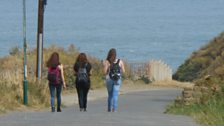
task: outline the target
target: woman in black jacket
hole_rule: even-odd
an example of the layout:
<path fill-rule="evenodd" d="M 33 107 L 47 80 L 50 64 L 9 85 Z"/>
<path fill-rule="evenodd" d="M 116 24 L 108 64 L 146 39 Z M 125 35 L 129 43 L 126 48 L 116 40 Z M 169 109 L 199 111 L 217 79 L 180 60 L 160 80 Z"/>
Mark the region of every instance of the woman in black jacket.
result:
<path fill-rule="evenodd" d="M 80 111 L 86 111 L 87 105 L 87 100 L 88 92 L 90 88 L 90 77 L 91 65 L 87 59 L 87 57 L 85 53 L 80 53 L 77 58 L 73 68 L 75 72 L 76 78 L 76 82 L 75 80 L 76 85 L 76 89 L 77 89 L 79 103 Z"/>

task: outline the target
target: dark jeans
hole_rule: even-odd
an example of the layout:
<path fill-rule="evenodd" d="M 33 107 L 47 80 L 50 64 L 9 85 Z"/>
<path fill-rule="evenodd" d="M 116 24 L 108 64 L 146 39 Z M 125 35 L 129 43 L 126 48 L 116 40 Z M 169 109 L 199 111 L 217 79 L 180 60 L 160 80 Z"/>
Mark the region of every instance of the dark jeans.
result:
<path fill-rule="evenodd" d="M 87 107 L 87 98 L 88 92 L 90 87 L 89 86 L 85 86 L 85 84 L 83 84 L 77 83 L 76 86 L 78 96 L 79 104 L 80 109 L 86 109 Z"/>
<path fill-rule="evenodd" d="M 62 85 L 57 85 L 57 86 L 50 84 L 49 85 L 51 100 L 51 107 L 54 107 L 55 103 L 55 91 L 56 89 L 57 103 L 57 108 L 60 108 L 61 106 L 61 97 Z"/>

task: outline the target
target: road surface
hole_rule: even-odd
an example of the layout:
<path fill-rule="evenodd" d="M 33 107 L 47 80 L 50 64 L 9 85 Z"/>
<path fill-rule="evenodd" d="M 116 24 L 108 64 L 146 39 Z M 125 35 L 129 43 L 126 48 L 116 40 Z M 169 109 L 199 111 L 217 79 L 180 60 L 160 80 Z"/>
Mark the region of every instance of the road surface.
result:
<path fill-rule="evenodd" d="M 50 109 L 46 111 L 36 112 L 12 112 L 0 117 L 0 126 L 199 126 L 190 117 L 165 114 L 164 113 L 166 106 L 171 103 L 175 99 L 178 94 L 179 96 L 182 90 L 176 89 L 172 89 L 153 89 L 146 91 L 128 93 L 123 95 L 119 95 L 119 108 L 118 112 L 107 112 L 107 107 L 106 98 L 103 98 L 89 102 L 87 112 L 80 112 L 77 104 L 69 107 L 63 108 L 61 113 L 56 112 L 54 113 L 50 112 Z"/>

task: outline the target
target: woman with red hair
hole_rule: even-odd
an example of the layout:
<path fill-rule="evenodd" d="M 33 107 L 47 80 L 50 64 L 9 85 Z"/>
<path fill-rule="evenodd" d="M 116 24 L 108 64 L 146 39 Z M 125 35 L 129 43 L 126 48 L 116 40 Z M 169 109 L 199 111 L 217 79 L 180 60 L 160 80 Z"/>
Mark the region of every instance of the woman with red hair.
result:
<path fill-rule="evenodd" d="M 51 101 L 51 111 L 54 112 L 55 112 L 55 92 L 56 90 L 57 104 L 57 112 L 61 112 L 61 100 L 62 84 L 65 89 L 66 87 L 64 76 L 64 73 L 63 66 L 60 62 L 59 58 L 59 54 L 56 52 L 54 52 L 54 54 L 53 52 L 47 62 L 48 72 L 49 87 L 50 91 Z M 54 78 L 53 79 L 57 78 L 57 81 L 51 81 L 52 76 L 51 78 L 50 76 L 49 76 L 52 71 L 53 75 L 52 73 L 53 76 L 54 72 L 57 74 L 57 77 L 53 77 Z"/>

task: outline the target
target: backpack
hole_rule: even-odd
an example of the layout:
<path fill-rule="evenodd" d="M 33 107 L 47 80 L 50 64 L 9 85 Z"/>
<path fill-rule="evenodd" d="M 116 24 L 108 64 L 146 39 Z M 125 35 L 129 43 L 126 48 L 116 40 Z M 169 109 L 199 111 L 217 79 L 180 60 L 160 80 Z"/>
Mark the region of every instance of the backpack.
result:
<path fill-rule="evenodd" d="M 47 78 L 49 82 L 49 84 L 59 85 L 61 81 L 61 77 L 60 73 L 61 75 L 60 70 L 58 66 L 56 67 L 52 67 L 48 68 L 48 73 Z"/>
<path fill-rule="evenodd" d="M 87 63 L 85 63 L 84 67 L 79 67 L 77 74 L 77 79 L 78 83 L 83 83 L 87 84 L 89 79 L 87 71 L 87 67 L 86 69 L 87 65 Z"/>
<path fill-rule="evenodd" d="M 119 80 L 121 77 L 121 70 L 119 64 L 120 59 L 117 59 L 119 60 L 115 63 L 112 63 L 110 66 L 109 75 L 110 79 L 114 80 L 115 81 Z"/>

